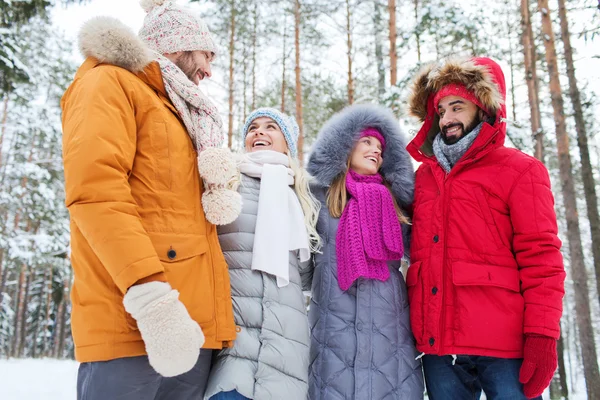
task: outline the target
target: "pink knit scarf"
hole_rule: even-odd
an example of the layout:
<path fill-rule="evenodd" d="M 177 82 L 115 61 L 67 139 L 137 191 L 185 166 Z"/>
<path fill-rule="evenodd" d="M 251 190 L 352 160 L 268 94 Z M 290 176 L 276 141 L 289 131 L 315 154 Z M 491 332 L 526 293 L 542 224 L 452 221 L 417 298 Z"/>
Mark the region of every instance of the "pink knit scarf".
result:
<path fill-rule="evenodd" d="M 390 277 L 387 260 L 400 260 L 403 255 L 402 235 L 399 221 L 396 214 L 391 194 L 383 183 L 383 178 L 378 174 L 369 176 L 361 175 L 349 169 L 346 180 L 346 186 L 350 196 L 342 214 L 337 232 L 336 241 L 337 268 L 339 285 L 342 290 L 346 290 L 360 277 L 385 281 Z"/>

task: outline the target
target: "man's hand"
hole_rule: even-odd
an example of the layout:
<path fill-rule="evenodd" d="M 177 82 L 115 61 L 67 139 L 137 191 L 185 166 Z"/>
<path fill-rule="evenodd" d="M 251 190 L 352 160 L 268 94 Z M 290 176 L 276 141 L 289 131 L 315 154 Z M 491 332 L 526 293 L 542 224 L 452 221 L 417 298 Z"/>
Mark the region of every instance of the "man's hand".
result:
<path fill-rule="evenodd" d="M 156 372 L 165 377 L 170 377 L 182 374 L 191 370 L 196 363 L 199 356 L 200 349 L 204 343 L 205 339 L 201 328 L 190 316 L 184 305 L 178 300 L 179 292 L 175 290 L 166 282 L 149 282 L 130 287 L 124 297 L 123 302 L 125 309 L 136 321 L 146 348 L 150 364 Z"/>
<path fill-rule="evenodd" d="M 526 337 L 524 349 L 524 357 L 520 372 L 519 380 L 524 386 L 524 393 L 527 398 L 534 398 L 540 396 L 549 385 L 557 367 L 557 344 L 555 339 L 549 337 L 532 335 Z"/>

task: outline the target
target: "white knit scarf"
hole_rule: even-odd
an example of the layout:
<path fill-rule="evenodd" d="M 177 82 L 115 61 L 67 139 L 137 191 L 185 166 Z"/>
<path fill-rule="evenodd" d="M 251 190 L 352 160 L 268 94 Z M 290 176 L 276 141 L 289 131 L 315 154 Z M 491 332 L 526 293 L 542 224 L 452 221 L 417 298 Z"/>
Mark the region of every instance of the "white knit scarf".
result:
<path fill-rule="evenodd" d="M 241 158 L 239 165 L 241 174 L 261 179 L 252 258 L 252 269 L 263 271 L 276 277 L 279 288 L 289 285 L 289 251 L 298 250 L 300 263 L 310 260 L 310 248 L 308 235 L 304 221 L 304 214 L 296 194 L 290 186 L 294 184 L 294 173 L 289 166 L 289 160 L 287 155 L 275 151 L 266 150 L 244 154 Z"/>
<path fill-rule="evenodd" d="M 196 149 L 199 153 L 207 148 L 218 147 L 222 145 L 224 138 L 223 123 L 216 107 L 192 81 L 185 75 L 183 71 L 167 58 L 157 53 L 156 58 L 160 66 L 165 87 L 169 97 L 182 119 Z"/>

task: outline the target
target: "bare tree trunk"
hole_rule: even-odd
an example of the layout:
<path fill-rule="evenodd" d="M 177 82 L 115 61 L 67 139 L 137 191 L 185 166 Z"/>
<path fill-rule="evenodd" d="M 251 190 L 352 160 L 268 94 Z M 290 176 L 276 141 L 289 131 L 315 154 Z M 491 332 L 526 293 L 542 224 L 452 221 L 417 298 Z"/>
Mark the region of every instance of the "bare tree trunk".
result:
<path fill-rule="evenodd" d="M 421 52 L 420 39 L 420 35 L 417 29 L 415 29 L 416 42 L 417 48 L 417 60 L 420 65 L 421 62 Z M 414 13 L 415 21 L 418 22 L 418 12 L 419 0 L 414 0 Z"/>
<path fill-rule="evenodd" d="M 247 115 L 247 97 L 248 81 L 247 77 L 248 73 L 248 64 L 246 61 L 248 57 L 248 49 L 247 42 L 245 39 L 243 42 L 243 53 L 242 51 L 244 61 L 243 64 L 243 100 L 242 105 L 243 109 L 242 116 L 242 125 L 246 119 Z"/>
<path fill-rule="evenodd" d="M 380 103 L 383 99 L 385 94 L 385 71 L 384 64 L 382 43 L 381 38 L 381 27 L 382 23 L 381 8 L 380 0 L 373 0 L 374 10 L 373 22 L 374 24 L 375 52 L 376 62 L 378 77 L 378 87 L 377 96 Z"/>
<path fill-rule="evenodd" d="M 64 351 L 64 346 L 67 333 L 66 327 L 67 315 L 67 308 L 70 301 L 70 296 L 71 276 L 69 273 L 69 277 L 64 279 L 63 288 L 63 297 L 61 301 L 61 312 L 60 327 L 58 339 L 57 353 L 56 358 L 62 358 Z"/>
<path fill-rule="evenodd" d="M 543 133 L 541 122 L 541 118 L 539 96 L 539 91 L 536 64 L 536 55 L 529 4 L 529 0 L 521 0 L 521 17 L 522 41 L 524 56 L 524 60 L 531 118 L 531 126 L 532 134 L 535 139 L 535 147 L 534 156 L 539 160 L 544 162 Z"/>
<path fill-rule="evenodd" d="M 350 4 L 349 0 L 346 0 L 346 23 L 347 45 L 348 71 L 348 103 L 353 105 L 354 99 L 354 85 L 352 73 L 352 47 L 351 24 L 351 17 Z"/>
<path fill-rule="evenodd" d="M 8 267 L 7 267 L 2 270 L 2 271 L 0 275 L 0 306 L 1 306 L 3 302 L 4 292 L 5 282 L 6 282 L 9 270 Z M 1 267 L 3 260 L 2 262 L 1 252 L 0 254 L 0 265 Z"/>
<path fill-rule="evenodd" d="M 568 138 L 566 127 L 562 94 L 559 77 L 557 58 L 551 21 L 548 0 L 538 0 L 538 5 L 542 15 L 542 28 L 546 53 L 546 59 L 550 76 L 550 90 L 556 128 L 558 153 L 560 174 L 567 225 L 567 231 L 572 275 L 575 287 L 574 294 L 576 305 L 577 324 L 579 328 L 579 337 L 582 348 L 582 353 L 587 392 L 589 400 L 600 398 L 600 377 L 589 303 L 589 293 L 587 283 L 588 278 L 584 261 L 577 209 L 576 198 Z"/>
<path fill-rule="evenodd" d="M 281 95 L 281 112 L 285 113 L 285 107 L 286 85 L 286 75 L 287 53 L 287 25 L 286 23 L 288 19 L 284 17 L 284 22 L 283 27 L 284 31 L 283 34 L 283 43 L 282 66 L 282 72 Z"/>
<path fill-rule="evenodd" d="M 44 356 L 48 356 L 49 351 L 47 333 L 49 331 L 50 323 L 50 319 L 53 301 L 52 303 L 52 299 L 53 269 L 51 266 L 49 269 L 50 271 L 46 289 L 46 311 L 43 326 L 44 331 L 43 336 L 42 353 Z"/>
<path fill-rule="evenodd" d="M 507 29 L 508 29 L 507 33 L 509 44 L 509 61 L 511 76 L 511 91 L 512 111 L 512 115 L 513 121 L 517 122 L 516 109 L 515 84 L 515 78 L 514 80 L 515 70 L 513 55 L 512 30 L 512 22 L 507 22 Z M 507 9 L 507 21 L 510 21 L 510 15 L 509 11 L 513 11 Z"/>
<path fill-rule="evenodd" d="M 19 281 L 17 293 L 17 303 L 15 315 L 13 341 L 11 355 L 13 357 L 20 357 L 22 347 L 23 331 L 25 328 L 23 319 L 25 315 L 24 309 L 26 306 L 26 297 L 28 286 L 28 270 L 27 265 L 23 262 L 19 276 Z"/>
<path fill-rule="evenodd" d="M 57 315 L 55 321 L 54 339 L 52 356 L 55 358 L 59 358 L 61 354 L 60 347 L 60 343 L 64 341 L 63 332 L 65 328 L 66 316 L 65 318 L 66 305 L 66 301 L 64 293 L 63 297 L 60 302 L 58 308 Z"/>
<path fill-rule="evenodd" d="M 561 331 L 561 335 L 558 341 L 557 347 L 558 355 L 558 371 L 560 387 L 560 394 L 563 400 L 568 400 L 569 395 L 564 357 L 565 349 L 563 336 Z"/>
<path fill-rule="evenodd" d="M 397 58 L 396 39 L 397 35 L 396 18 L 396 0 L 388 0 L 389 24 L 389 30 L 390 52 L 390 80 L 391 86 L 395 86 L 397 82 Z"/>
<path fill-rule="evenodd" d="M 251 105 L 252 111 L 256 109 L 256 63 L 257 41 L 258 12 L 257 7 L 257 1 L 255 1 L 253 11 L 253 24 L 252 47 L 252 107 Z"/>
<path fill-rule="evenodd" d="M 8 107 L 9 97 L 7 93 L 4 98 L 3 105 L 3 109 L 2 118 L 0 123 L 1 127 L 0 132 L 0 165 L 2 165 L 2 147 L 3 141 L 6 131 L 7 123 Z"/>
<path fill-rule="evenodd" d="M 301 79 L 300 56 L 300 23 L 301 21 L 300 0 L 295 0 L 295 55 L 296 63 L 295 67 L 296 83 L 296 119 L 299 127 L 298 150 L 298 158 L 301 165 L 303 164 L 303 159 L 304 155 L 303 150 L 304 135 L 303 130 L 303 124 L 302 91 Z"/>
<path fill-rule="evenodd" d="M 231 10 L 230 21 L 230 31 L 229 54 L 230 57 L 229 61 L 229 100 L 228 131 L 228 148 L 232 148 L 233 128 L 234 104 L 234 56 L 235 50 L 234 46 L 235 42 L 235 0 L 231 0 L 230 3 Z"/>
<path fill-rule="evenodd" d="M 567 14 L 564 0 L 558 0 L 561 30 L 561 34 L 564 45 L 565 58 L 567 66 L 567 74 L 569 82 L 569 94 L 573 105 L 577 135 L 577 141 L 580 153 L 581 163 L 581 171 L 587 208 L 588 218 L 590 222 L 590 226 L 592 242 L 592 251 L 594 261 L 598 300 L 600 301 L 600 218 L 598 210 L 598 202 L 595 187 L 595 183 L 588 144 L 588 140 L 579 90 L 575 72 L 575 68 L 573 58 L 573 50 L 571 45 Z"/>

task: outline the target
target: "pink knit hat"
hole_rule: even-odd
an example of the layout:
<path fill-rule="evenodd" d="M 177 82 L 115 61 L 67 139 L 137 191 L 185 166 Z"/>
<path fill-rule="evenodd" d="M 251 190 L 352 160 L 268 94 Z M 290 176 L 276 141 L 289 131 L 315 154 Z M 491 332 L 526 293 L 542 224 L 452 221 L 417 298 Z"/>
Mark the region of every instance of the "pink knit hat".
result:
<path fill-rule="evenodd" d="M 193 51 L 198 50 L 207 51 L 217 55 L 217 49 L 206 24 L 201 18 L 188 9 L 177 6 L 173 0 L 141 0 L 140 4 L 147 13 L 139 33 L 140 38 L 153 50 L 161 54 L 167 54 L 182 51 Z"/>
<path fill-rule="evenodd" d="M 457 83 L 452 83 L 443 87 L 435 94 L 434 99 L 434 110 L 439 114 L 438 110 L 438 106 L 441 99 L 448 96 L 457 96 L 469 101 L 473 103 L 489 115 L 488 110 L 483 106 L 479 100 L 472 91 L 469 91 L 464 85 Z"/>
<path fill-rule="evenodd" d="M 364 129 L 361 133 L 359 137 L 360 138 L 369 136 L 377 138 L 381 143 L 382 148 L 382 152 L 385 148 L 386 143 L 385 139 L 381 133 L 377 129 L 372 127 L 369 127 Z"/>

